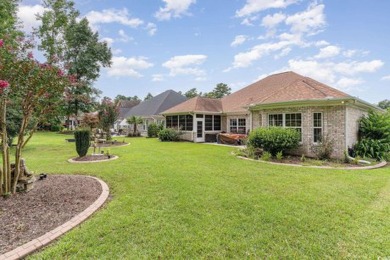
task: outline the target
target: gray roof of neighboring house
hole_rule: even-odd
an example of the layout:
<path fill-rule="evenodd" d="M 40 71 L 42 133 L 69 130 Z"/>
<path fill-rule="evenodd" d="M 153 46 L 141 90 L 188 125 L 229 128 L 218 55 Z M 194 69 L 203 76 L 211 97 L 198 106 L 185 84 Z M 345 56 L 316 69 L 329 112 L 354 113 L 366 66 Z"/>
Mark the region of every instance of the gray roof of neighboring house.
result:
<path fill-rule="evenodd" d="M 139 104 L 141 102 L 138 100 L 120 100 L 117 105 L 119 109 L 119 114 L 118 118 L 121 119 L 125 118 L 125 116 L 129 111 L 131 108 Z"/>
<path fill-rule="evenodd" d="M 148 100 L 144 101 L 130 109 L 125 115 L 124 117 L 127 118 L 131 116 L 145 116 L 158 115 L 162 112 L 187 100 L 186 97 L 172 90 L 168 90 Z"/>

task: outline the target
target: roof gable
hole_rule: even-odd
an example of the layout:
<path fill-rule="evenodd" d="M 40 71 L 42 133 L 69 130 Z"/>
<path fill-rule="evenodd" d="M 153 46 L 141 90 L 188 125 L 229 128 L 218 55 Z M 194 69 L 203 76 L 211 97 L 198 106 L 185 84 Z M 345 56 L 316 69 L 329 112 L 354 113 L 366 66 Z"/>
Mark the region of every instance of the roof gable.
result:
<path fill-rule="evenodd" d="M 222 103 L 220 99 L 218 99 L 206 98 L 197 96 L 182 103 L 168 110 L 167 110 L 163 112 L 168 114 L 171 113 L 192 112 L 222 112 Z"/>

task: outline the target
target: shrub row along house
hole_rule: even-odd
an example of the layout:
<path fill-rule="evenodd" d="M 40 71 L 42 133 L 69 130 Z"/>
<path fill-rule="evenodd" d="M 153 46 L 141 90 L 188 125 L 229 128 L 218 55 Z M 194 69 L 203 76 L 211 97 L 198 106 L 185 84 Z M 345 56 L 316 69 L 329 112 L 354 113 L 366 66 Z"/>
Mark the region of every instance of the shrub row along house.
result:
<path fill-rule="evenodd" d="M 327 136 L 334 141 L 334 150 L 333 157 L 342 158 L 346 149 L 353 146 L 357 142 L 358 128 L 358 120 L 370 110 L 381 110 L 373 105 L 328 86 L 313 79 L 291 72 L 286 72 L 269 76 L 221 99 L 215 99 L 196 97 L 179 104 L 161 113 L 166 117 L 166 127 L 183 130 L 183 139 L 195 142 L 203 142 L 215 139 L 215 135 L 222 132 L 237 133 L 247 133 L 251 130 L 260 127 L 276 126 L 296 129 L 301 134 L 301 145 L 297 153 L 313 156 L 312 147 L 319 144 L 323 136 Z"/>
<path fill-rule="evenodd" d="M 136 128 L 140 130 L 141 134 L 145 135 L 147 131 L 149 123 L 155 123 L 160 124 L 165 122 L 165 118 L 160 113 L 164 111 L 183 102 L 187 100 L 186 97 L 172 90 L 168 90 L 152 98 L 139 103 L 133 106 L 126 108 L 121 108 L 119 118 L 117 126 L 118 129 L 123 128 L 130 130 L 132 130 L 133 125 L 127 123 L 127 118 L 134 116 L 140 117 L 143 119 L 143 123 Z"/>

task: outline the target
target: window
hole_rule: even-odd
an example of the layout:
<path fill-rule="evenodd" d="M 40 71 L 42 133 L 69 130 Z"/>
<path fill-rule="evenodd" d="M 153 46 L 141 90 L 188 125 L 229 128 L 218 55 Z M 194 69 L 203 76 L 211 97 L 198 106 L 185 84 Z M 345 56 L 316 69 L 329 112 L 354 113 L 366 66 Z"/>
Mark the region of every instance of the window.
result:
<path fill-rule="evenodd" d="M 214 127 L 214 131 L 220 131 L 221 129 L 221 116 L 219 115 L 214 115 L 214 124 L 213 122 Z"/>
<path fill-rule="evenodd" d="M 186 125 L 185 130 L 188 131 L 192 131 L 193 129 L 193 116 L 191 115 L 186 115 Z"/>
<path fill-rule="evenodd" d="M 185 130 L 186 124 L 186 116 L 184 115 L 180 115 L 179 118 L 179 129 L 184 130 Z"/>
<path fill-rule="evenodd" d="M 167 128 L 171 128 L 178 129 L 179 128 L 184 131 L 192 131 L 193 129 L 193 116 L 191 115 L 181 115 L 177 116 L 166 116 L 166 126 Z M 163 120 L 160 122 L 164 122 Z"/>
<path fill-rule="evenodd" d="M 172 128 L 172 116 L 167 116 L 166 119 L 166 128 Z"/>
<path fill-rule="evenodd" d="M 178 116 L 172 116 L 172 128 L 178 128 Z"/>
<path fill-rule="evenodd" d="M 278 126 L 282 127 L 283 125 L 283 114 L 270 114 L 269 117 L 269 124 L 267 125 L 272 126 Z"/>
<path fill-rule="evenodd" d="M 230 124 L 229 128 L 231 133 L 246 134 L 246 119 L 244 118 L 231 118 L 230 120 Z"/>
<path fill-rule="evenodd" d="M 145 121 L 144 119 L 143 126 L 143 130 L 146 131 L 147 131 L 149 123 L 149 121 L 147 118 Z"/>
<path fill-rule="evenodd" d="M 221 129 L 221 116 L 219 115 L 205 115 L 205 131 L 220 131 Z"/>
<path fill-rule="evenodd" d="M 321 142 L 322 134 L 322 113 L 313 113 L 313 129 L 314 143 L 316 143 Z"/>
<path fill-rule="evenodd" d="M 268 125 L 271 126 L 275 126 L 279 127 L 292 128 L 297 130 L 300 134 L 300 140 L 302 140 L 302 114 L 300 113 L 291 113 L 287 114 L 269 114 L 268 120 L 269 118 Z"/>
<path fill-rule="evenodd" d="M 213 129 L 213 116 L 211 115 L 205 115 L 205 131 L 212 131 Z"/>

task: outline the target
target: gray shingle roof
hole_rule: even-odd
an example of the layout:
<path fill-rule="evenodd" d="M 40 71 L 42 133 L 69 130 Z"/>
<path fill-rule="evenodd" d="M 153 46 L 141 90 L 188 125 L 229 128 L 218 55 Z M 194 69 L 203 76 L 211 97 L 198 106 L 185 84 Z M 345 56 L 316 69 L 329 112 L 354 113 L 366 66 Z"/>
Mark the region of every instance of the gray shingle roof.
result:
<path fill-rule="evenodd" d="M 125 119 L 131 116 L 145 116 L 158 115 L 162 112 L 187 100 L 187 98 L 180 94 L 172 90 L 168 90 L 148 100 L 144 101 L 130 109 L 125 115 Z"/>

